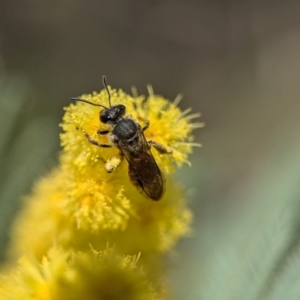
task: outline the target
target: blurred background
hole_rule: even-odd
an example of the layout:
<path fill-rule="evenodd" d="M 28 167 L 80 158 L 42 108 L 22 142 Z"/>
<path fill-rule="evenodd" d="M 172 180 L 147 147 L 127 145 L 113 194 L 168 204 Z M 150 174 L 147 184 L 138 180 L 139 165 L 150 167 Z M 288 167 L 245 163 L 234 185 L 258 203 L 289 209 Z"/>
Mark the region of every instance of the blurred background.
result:
<path fill-rule="evenodd" d="M 195 215 L 193 236 L 181 241 L 176 251 L 170 257 L 170 281 L 173 299 L 260 299 L 264 296 L 280 295 L 271 285 L 273 281 L 281 277 L 287 261 L 299 251 L 298 244 L 300 229 L 300 161 L 299 117 L 300 101 L 300 1 L 259 0 L 139 1 L 135 0 L 111 1 L 74 1 L 0 0 L 0 242 L 2 259 L 12 221 L 20 205 L 22 196 L 29 192 L 34 181 L 50 170 L 56 164 L 59 150 L 59 124 L 69 97 L 102 89 L 101 76 L 105 74 L 111 87 L 121 88 L 129 93 L 132 85 L 136 86 L 140 94 L 146 93 L 146 84 L 151 83 L 155 92 L 173 100 L 180 92 L 185 96 L 179 105 L 183 110 L 191 106 L 194 112 L 201 111 L 207 127 L 195 131 L 196 141 L 203 144 L 203 148 L 196 148 L 191 158 L 192 166 L 181 169 L 177 175 L 189 190 L 190 205 Z M 296 282 L 300 282 L 300 268 L 293 272 Z M 282 296 L 286 293 L 290 281 L 286 280 Z"/>

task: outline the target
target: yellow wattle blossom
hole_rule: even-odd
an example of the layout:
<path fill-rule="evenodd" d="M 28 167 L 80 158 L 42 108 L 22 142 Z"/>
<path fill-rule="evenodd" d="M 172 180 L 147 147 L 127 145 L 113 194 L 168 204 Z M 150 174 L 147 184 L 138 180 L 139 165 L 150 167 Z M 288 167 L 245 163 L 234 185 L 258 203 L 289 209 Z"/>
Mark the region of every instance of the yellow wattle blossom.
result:
<path fill-rule="evenodd" d="M 54 242 L 67 249 L 71 248 L 82 250 L 88 249 L 90 244 L 96 249 L 103 249 L 107 243 L 126 253 L 132 253 L 143 252 L 143 257 L 148 253 L 161 253 L 170 250 L 178 240 L 189 231 L 189 225 L 191 221 L 191 213 L 185 206 L 185 196 L 183 191 L 172 179 L 168 178 L 165 196 L 161 201 L 157 202 L 148 200 L 136 190 L 127 177 L 122 182 L 127 188 L 125 193 L 122 184 L 112 183 L 97 184 L 92 178 L 79 176 L 76 181 L 70 175 L 72 173 L 57 169 L 37 183 L 31 196 L 27 198 L 27 203 L 15 224 L 13 232 L 14 243 L 12 245 L 12 252 L 16 257 L 29 250 L 38 257 L 42 257 Z M 122 191 L 116 194 L 115 190 Z M 35 233 L 29 235 L 29 231 Z"/>
<path fill-rule="evenodd" d="M 188 154 L 190 154 L 193 146 L 200 146 L 200 144 L 192 143 L 193 139 L 192 133 L 193 129 L 203 126 L 203 123 L 191 123 L 192 119 L 201 116 L 198 114 L 192 114 L 188 115 L 190 109 L 183 112 L 173 103 L 163 97 L 153 94 L 146 98 L 142 97 L 132 97 L 120 91 L 109 88 L 112 105 L 121 104 L 126 106 L 126 115 L 131 115 L 134 119 L 139 121 L 142 126 L 144 125 L 142 118 L 146 118 L 150 122 L 150 126 L 144 133 L 146 138 L 154 141 L 173 151 L 171 155 L 160 154 L 156 149 L 152 149 L 152 153 L 157 163 L 164 172 L 169 173 L 174 172 L 174 163 L 180 166 L 185 162 L 188 162 Z M 96 165 L 100 168 L 103 162 L 118 155 L 118 149 L 109 149 L 97 147 L 88 142 L 83 133 L 87 132 L 92 138 L 97 140 L 101 143 L 109 143 L 108 137 L 96 134 L 98 129 L 104 130 L 110 127 L 100 122 L 99 117 L 100 108 L 85 103 L 79 102 L 66 108 L 66 112 L 61 125 L 65 133 L 61 134 L 61 143 L 63 147 L 62 159 L 63 163 L 70 165 L 78 171 L 85 171 L 86 167 L 90 167 Z M 108 96 L 106 90 L 102 90 L 100 93 L 84 94 L 80 98 L 90 101 L 96 104 L 108 105 Z"/>
<path fill-rule="evenodd" d="M 64 251 L 55 247 L 50 249 L 48 254 L 44 256 L 41 262 L 32 257 L 22 257 L 16 267 L 0 277 L 0 298 L 7 300 L 79 300 L 86 299 L 90 300 L 97 299 L 148 300 L 161 299 L 162 288 L 156 288 L 159 292 L 155 291 L 154 286 L 149 280 L 138 261 L 138 255 L 131 256 L 119 255 L 110 249 L 100 252 L 90 250 L 84 253 L 80 252 Z"/>

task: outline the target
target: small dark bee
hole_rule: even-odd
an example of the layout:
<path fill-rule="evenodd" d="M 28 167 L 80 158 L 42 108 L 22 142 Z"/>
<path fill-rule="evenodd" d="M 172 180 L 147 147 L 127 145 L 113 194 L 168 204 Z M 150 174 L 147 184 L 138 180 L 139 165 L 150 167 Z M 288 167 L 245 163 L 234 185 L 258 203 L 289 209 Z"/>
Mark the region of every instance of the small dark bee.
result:
<path fill-rule="evenodd" d="M 100 111 L 100 121 L 111 126 L 111 130 L 99 130 L 96 132 L 100 135 L 110 134 L 109 135 L 112 144 L 102 144 L 92 138 L 86 133 L 84 133 L 88 141 L 92 144 L 101 147 L 109 148 L 115 146 L 120 150 L 121 158 L 117 165 L 110 164 L 106 163 L 106 170 L 112 173 L 121 162 L 123 157 L 125 157 L 129 165 L 128 172 L 131 182 L 140 190 L 153 200 L 158 200 L 163 196 L 165 180 L 162 173 L 156 163 L 149 148 L 153 146 L 161 153 L 171 153 L 172 151 L 168 150 L 163 146 L 152 141 L 147 141 L 143 133 L 149 126 L 149 122 L 147 119 L 141 118 L 145 123 L 145 127 L 141 127 L 139 123 L 132 119 L 130 115 L 124 117 L 127 108 L 122 104 L 111 106 L 111 97 L 107 85 L 105 76 L 103 76 L 103 83 L 108 95 L 109 107 L 100 104 L 96 104 L 86 100 L 74 97 L 71 97 L 70 100 L 77 101 L 81 101 L 95 106 L 99 106 L 105 108 Z"/>

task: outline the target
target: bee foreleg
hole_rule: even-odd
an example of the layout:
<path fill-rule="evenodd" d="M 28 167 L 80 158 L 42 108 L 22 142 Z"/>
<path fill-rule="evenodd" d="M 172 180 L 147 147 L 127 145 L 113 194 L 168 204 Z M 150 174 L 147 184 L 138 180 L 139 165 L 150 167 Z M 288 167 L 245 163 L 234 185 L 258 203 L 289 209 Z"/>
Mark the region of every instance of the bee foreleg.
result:
<path fill-rule="evenodd" d="M 100 128 L 97 132 L 97 134 L 101 135 L 105 135 L 109 133 L 109 130 L 100 130 Z"/>
<path fill-rule="evenodd" d="M 150 124 L 149 120 L 143 117 L 139 116 L 138 119 L 142 120 L 145 124 L 145 126 L 141 129 L 144 131 L 148 128 Z"/>
<path fill-rule="evenodd" d="M 97 146 L 101 147 L 108 148 L 112 147 L 112 145 L 106 144 L 102 144 L 97 141 L 93 139 L 86 133 L 84 133 L 85 136 L 90 143 Z"/>
<path fill-rule="evenodd" d="M 105 167 L 106 171 L 109 173 L 111 173 L 120 165 L 124 158 L 124 157 L 122 154 L 118 157 L 114 157 L 106 162 Z"/>
<path fill-rule="evenodd" d="M 148 145 L 151 147 L 152 146 L 156 148 L 161 154 L 171 154 L 173 151 L 170 149 L 168 149 L 162 145 L 156 142 L 149 140 L 148 141 Z"/>

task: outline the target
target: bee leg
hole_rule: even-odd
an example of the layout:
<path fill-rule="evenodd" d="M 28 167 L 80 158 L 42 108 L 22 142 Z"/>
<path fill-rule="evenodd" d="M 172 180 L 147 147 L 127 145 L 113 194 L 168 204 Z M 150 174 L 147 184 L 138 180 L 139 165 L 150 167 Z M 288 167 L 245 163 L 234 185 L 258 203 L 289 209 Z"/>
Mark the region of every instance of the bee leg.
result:
<path fill-rule="evenodd" d="M 112 146 L 113 145 L 106 144 L 102 144 L 97 141 L 93 139 L 86 133 L 84 133 L 85 136 L 90 143 L 97 146 L 107 148 L 111 148 Z"/>
<path fill-rule="evenodd" d="M 106 162 L 105 167 L 106 171 L 109 173 L 111 173 L 120 165 L 124 158 L 124 157 L 122 154 L 118 157 L 114 157 Z"/>
<path fill-rule="evenodd" d="M 100 128 L 97 132 L 97 134 L 101 135 L 105 135 L 109 133 L 109 130 L 100 130 Z"/>
<path fill-rule="evenodd" d="M 156 142 L 149 140 L 148 143 L 149 146 L 153 146 L 154 147 L 162 154 L 171 154 L 173 151 L 170 149 L 168 149 L 162 145 Z"/>
<path fill-rule="evenodd" d="M 143 117 L 139 116 L 138 119 L 142 120 L 145 124 L 145 126 L 141 129 L 144 131 L 148 128 L 150 124 L 149 120 Z"/>

